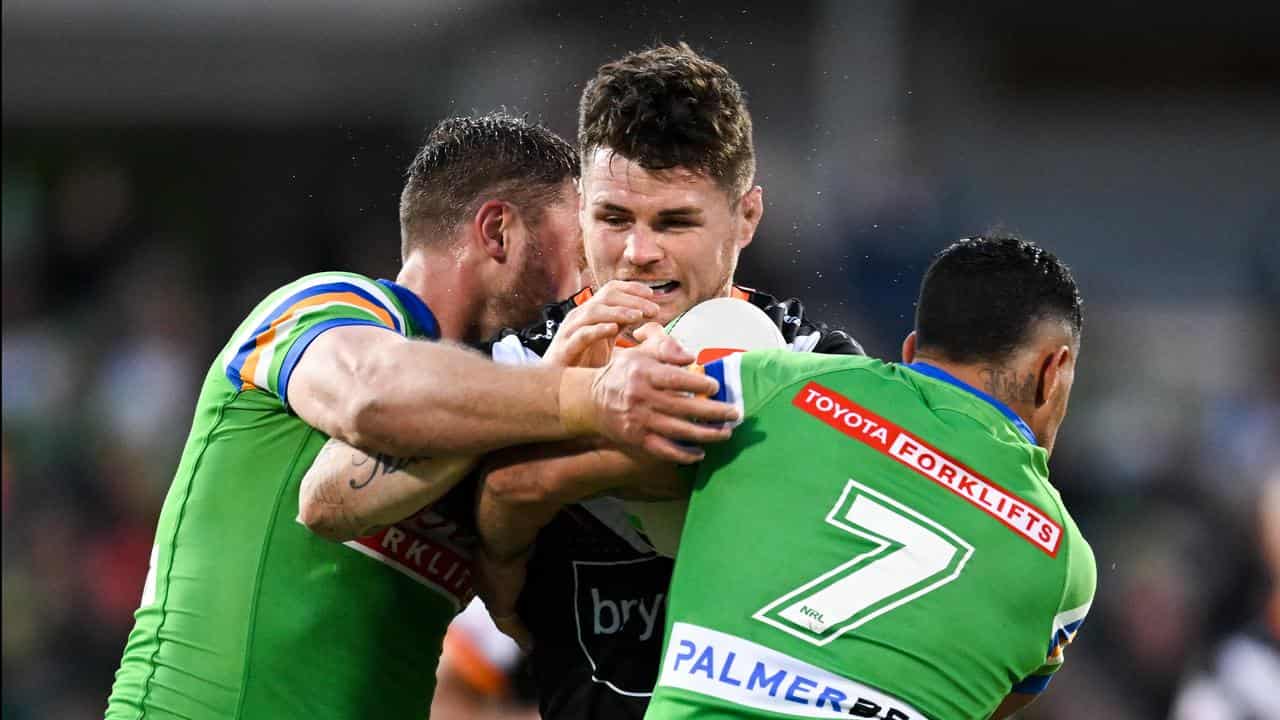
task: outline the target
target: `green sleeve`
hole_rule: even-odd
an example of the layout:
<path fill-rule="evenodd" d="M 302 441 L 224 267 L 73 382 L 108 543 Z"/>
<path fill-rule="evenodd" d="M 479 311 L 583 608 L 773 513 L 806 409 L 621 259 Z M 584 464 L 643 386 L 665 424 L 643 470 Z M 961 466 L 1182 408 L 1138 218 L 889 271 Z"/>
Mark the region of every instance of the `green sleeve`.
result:
<path fill-rule="evenodd" d="M 1058 610 L 1051 622 L 1045 663 L 1013 688 L 1014 692 L 1035 694 L 1044 690 L 1051 678 L 1062 666 L 1065 659 L 1065 649 L 1076 637 L 1091 607 L 1096 587 L 1096 567 L 1093 554 L 1089 545 L 1072 525 L 1070 539 L 1064 549 L 1069 553 L 1066 579 Z"/>
<path fill-rule="evenodd" d="M 225 375 L 237 390 L 259 390 L 275 396 L 287 406 L 287 391 L 290 374 L 303 353 L 313 340 L 326 330 L 347 325 L 366 325 L 383 328 L 404 335 L 408 333 L 405 314 L 389 289 L 367 278 L 349 273 L 321 273 L 302 278 L 276 291 L 257 307 L 225 349 L 222 358 Z"/>

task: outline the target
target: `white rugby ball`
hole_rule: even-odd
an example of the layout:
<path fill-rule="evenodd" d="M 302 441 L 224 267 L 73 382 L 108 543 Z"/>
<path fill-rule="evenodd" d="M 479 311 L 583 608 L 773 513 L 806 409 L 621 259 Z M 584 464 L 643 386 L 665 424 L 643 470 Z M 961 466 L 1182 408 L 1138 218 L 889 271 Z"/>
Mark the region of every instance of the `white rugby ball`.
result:
<path fill-rule="evenodd" d="M 706 364 L 734 352 L 783 348 L 788 346 L 777 326 L 763 311 L 747 301 L 735 298 L 715 298 L 698 304 L 675 319 L 667 327 L 668 334 L 697 357 L 698 365 Z M 688 500 L 659 502 L 625 501 L 626 511 L 661 556 L 674 557 L 679 544 L 688 505 Z"/>

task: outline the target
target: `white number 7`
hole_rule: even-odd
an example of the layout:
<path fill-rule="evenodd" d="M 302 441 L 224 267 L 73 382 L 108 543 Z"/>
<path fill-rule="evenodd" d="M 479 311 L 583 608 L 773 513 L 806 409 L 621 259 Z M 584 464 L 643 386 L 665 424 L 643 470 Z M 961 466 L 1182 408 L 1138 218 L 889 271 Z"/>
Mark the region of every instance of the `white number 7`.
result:
<path fill-rule="evenodd" d="M 906 506 L 851 479 L 825 520 L 828 524 L 873 542 L 876 546 L 773 601 L 755 613 L 753 618 L 814 644 L 823 646 L 846 632 L 956 579 L 973 553 L 973 547 L 950 530 Z"/>

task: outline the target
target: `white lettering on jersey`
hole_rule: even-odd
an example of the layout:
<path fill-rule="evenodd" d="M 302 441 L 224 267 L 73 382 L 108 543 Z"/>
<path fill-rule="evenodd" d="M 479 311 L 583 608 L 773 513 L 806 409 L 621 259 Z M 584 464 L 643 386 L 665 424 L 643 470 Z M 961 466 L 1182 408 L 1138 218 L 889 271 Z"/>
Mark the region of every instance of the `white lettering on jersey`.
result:
<path fill-rule="evenodd" d="M 348 541 L 344 545 L 380 562 L 426 586 L 438 591 L 459 609 L 463 608 L 472 597 L 470 552 L 463 541 L 463 534 L 457 525 L 427 508 L 415 515 L 372 535 Z"/>
<path fill-rule="evenodd" d="M 884 692 L 759 644 L 729 634 L 678 621 L 672 628 L 658 683 L 658 693 L 663 688 L 677 688 L 718 698 L 738 705 L 774 713 L 807 718 L 858 717 L 885 720 L 925 720 L 925 715 L 906 703 Z"/>
<path fill-rule="evenodd" d="M 1038 508 L 970 469 L 909 432 L 863 408 L 828 388 L 811 381 L 792 398 L 793 405 L 839 431 L 896 460 L 949 490 L 992 517 L 1051 556 L 1056 556 L 1062 536 L 1062 527 Z"/>

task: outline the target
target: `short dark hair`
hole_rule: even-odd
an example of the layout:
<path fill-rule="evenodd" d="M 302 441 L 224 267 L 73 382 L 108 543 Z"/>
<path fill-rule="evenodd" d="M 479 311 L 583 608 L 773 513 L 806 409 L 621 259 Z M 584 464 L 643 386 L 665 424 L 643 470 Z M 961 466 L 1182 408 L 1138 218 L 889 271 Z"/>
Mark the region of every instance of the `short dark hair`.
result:
<path fill-rule="evenodd" d="M 598 148 L 607 148 L 651 171 L 683 167 L 707 173 L 722 187 L 737 194 L 745 192 L 756 171 L 751 119 L 743 90 L 724 67 L 697 53 L 683 42 L 675 46 L 664 45 L 632 54 L 601 66 L 585 88 L 580 101 L 578 143 L 584 159 Z"/>
<path fill-rule="evenodd" d="M 955 243 L 938 253 L 924 275 L 916 308 L 915 327 L 919 349 L 940 353 L 953 362 L 1001 362 L 1026 341 L 1035 323 L 1045 318 L 1066 321 L 1077 340 L 1082 329 L 1082 299 L 1070 270 L 1052 253 L 1017 237 L 972 237 Z"/>
<path fill-rule="evenodd" d="M 531 224 L 537 222 L 544 206 L 559 199 L 565 182 L 580 176 L 580 162 L 572 146 L 545 126 L 500 111 L 478 116 L 454 117 L 443 120 L 432 131 L 410 165 L 399 205 L 403 257 L 416 245 L 444 241 L 467 219 L 488 199 L 505 199 L 522 208 Z"/>

